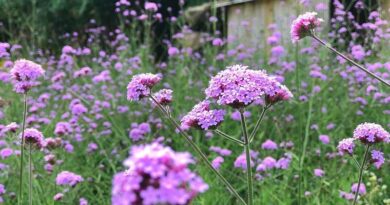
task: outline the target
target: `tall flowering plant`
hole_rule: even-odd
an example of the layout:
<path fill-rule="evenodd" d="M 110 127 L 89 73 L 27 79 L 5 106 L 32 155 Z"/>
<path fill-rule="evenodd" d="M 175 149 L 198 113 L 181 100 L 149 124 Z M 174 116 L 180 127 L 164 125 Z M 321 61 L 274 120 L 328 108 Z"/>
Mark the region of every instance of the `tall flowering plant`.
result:
<path fill-rule="evenodd" d="M 264 71 L 248 69 L 248 66 L 238 65 L 233 65 L 220 72 L 210 80 L 209 86 L 205 91 L 206 99 L 194 106 L 192 110 L 181 119 L 180 123 L 175 120 L 170 111 L 169 104 L 172 100 L 172 91 L 163 90 L 156 93 L 152 93 L 152 88 L 162 80 L 160 76 L 152 74 L 140 74 L 133 77 L 127 88 L 127 98 L 131 101 L 138 101 L 143 98 L 147 98 L 151 100 L 175 127 L 206 164 L 209 169 L 216 174 L 216 175 L 232 194 L 243 204 L 253 205 L 253 179 L 250 146 L 252 141 L 255 137 L 261 122 L 266 112 L 271 106 L 280 101 L 290 100 L 293 96 L 288 88 L 269 75 Z M 248 198 L 246 202 L 232 186 L 211 163 L 203 152 L 193 141 L 186 132 L 191 129 L 210 130 L 222 137 L 244 147 L 247 177 L 248 193 Z M 234 137 L 216 128 L 224 121 L 225 109 L 212 109 L 212 103 L 214 100 L 219 106 L 231 107 L 239 111 L 242 130 L 242 138 Z M 252 132 L 249 133 L 244 113 L 247 107 L 255 104 L 262 99 L 265 103 Z"/>
<path fill-rule="evenodd" d="M 27 143 L 29 146 L 29 204 L 32 204 L 32 167 L 31 162 L 32 148 L 35 146 L 39 148 L 43 147 L 43 135 L 38 131 L 34 129 L 26 129 L 27 105 L 27 100 L 28 92 L 35 86 L 39 85 L 38 79 L 44 74 L 44 71 L 40 65 L 28 60 L 20 59 L 15 62 L 13 67 L 10 71 L 10 73 L 15 92 L 20 93 L 24 95 L 24 102 L 23 117 L 21 139 L 21 149 L 20 172 L 19 199 L 19 203 L 22 203 L 23 199 L 22 197 L 23 173 L 23 161 L 25 144 Z"/>
<path fill-rule="evenodd" d="M 357 126 L 353 133 L 353 137 L 344 139 L 340 141 L 338 147 L 338 151 L 342 154 L 347 154 L 351 156 L 355 161 L 359 169 L 359 175 L 358 182 L 356 185 L 356 189 L 353 204 L 355 205 L 357 202 L 359 193 L 363 190 L 359 189 L 362 187 L 365 189 L 362 185 L 362 181 L 363 171 L 367 162 L 371 162 L 377 169 L 381 168 L 385 161 L 383 152 L 371 148 L 381 143 L 390 143 L 390 134 L 381 126 L 377 124 L 373 123 L 364 123 Z M 361 164 L 354 158 L 355 141 L 359 141 L 365 148 L 364 155 Z M 372 160 L 368 161 L 370 151 L 371 149 L 371 159 Z"/>
<path fill-rule="evenodd" d="M 390 88 L 390 83 L 388 82 L 377 74 L 371 71 L 363 66 L 340 52 L 334 48 L 328 43 L 319 38 L 315 32 L 315 29 L 320 26 L 323 21 L 322 19 L 317 17 L 317 12 L 308 12 L 301 15 L 296 19 L 292 22 L 291 29 L 291 38 L 293 43 L 297 43 L 299 40 L 304 38 L 308 36 L 311 37 L 340 57 L 345 60 L 349 62 L 372 77 L 376 79 L 384 84 Z"/>

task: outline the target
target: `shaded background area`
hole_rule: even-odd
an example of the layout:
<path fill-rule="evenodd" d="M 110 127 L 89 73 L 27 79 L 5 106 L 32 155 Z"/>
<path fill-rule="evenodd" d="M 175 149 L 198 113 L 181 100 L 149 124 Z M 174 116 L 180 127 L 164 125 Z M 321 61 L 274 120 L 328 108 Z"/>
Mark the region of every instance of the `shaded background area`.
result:
<path fill-rule="evenodd" d="M 86 30 L 93 27 L 102 26 L 106 29 L 102 31 L 105 36 L 109 37 L 108 33 L 120 27 L 121 19 L 115 11 L 115 4 L 119 0 L 11 0 L 0 0 L 0 42 L 8 42 L 21 44 L 24 47 L 46 48 L 52 52 L 56 52 L 60 51 L 62 47 L 68 43 L 66 36 L 76 36 L 80 45 L 86 45 L 90 34 Z M 159 54 L 167 52 L 167 46 L 163 43 L 164 39 L 170 40 L 175 30 L 169 29 L 170 21 L 165 17 L 162 22 L 154 22 L 152 29 L 154 36 L 153 43 L 155 46 L 155 53 L 159 56 Z M 164 17 L 170 15 L 177 16 L 183 11 L 178 2 L 184 2 L 184 10 L 194 6 L 212 2 L 205 0 L 155 0 L 150 2 L 155 2 L 161 5 L 158 12 Z M 369 6 L 363 10 L 359 10 L 360 15 L 355 7 L 356 1 L 342 1 L 344 5 L 357 19 L 359 23 L 367 22 L 368 18 L 369 12 L 378 8 L 380 0 L 364 0 L 365 4 Z M 140 0 L 136 1 L 131 1 L 130 9 L 137 11 L 142 10 L 145 0 Z M 329 7 L 329 17 L 333 17 L 334 11 L 333 0 L 324 1 Z M 208 30 L 201 26 L 197 25 L 193 30 Z M 343 36 L 347 41 L 351 39 L 351 36 Z M 171 8 L 171 13 L 167 15 L 167 8 Z M 347 45 L 343 46 L 339 46 L 339 49 L 346 49 Z M 224 22 L 219 21 L 220 26 L 224 26 Z M 163 56 L 156 59 L 163 59 L 166 57 Z M 202 25 L 206 25 L 205 22 L 201 21 Z M 217 28 L 222 31 L 223 28 Z"/>
<path fill-rule="evenodd" d="M 115 6 L 116 0 L 11 0 L 0 0 L 0 41 L 7 42 L 17 38 L 20 42 L 24 41 L 33 42 L 39 47 L 46 47 L 48 46 L 60 48 L 66 43 L 57 38 L 67 33 L 78 32 L 80 35 L 90 24 L 91 19 L 96 20 L 96 25 L 105 26 L 107 31 L 111 31 L 119 26 L 119 19 L 115 12 Z M 163 8 L 169 6 L 173 8 L 173 12 L 179 12 L 178 0 L 160 1 L 154 1 L 162 4 Z M 192 0 L 185 3 L 185 7 L 197 5 L 208 1 L 205 0 Z M 138 1 L 139 5 L 143 5 L 144 1 Z M 80 41 L 86 38 L 79 35 Z M 135 9 L 139 9 L 137 5 L 133 4 Z"/>

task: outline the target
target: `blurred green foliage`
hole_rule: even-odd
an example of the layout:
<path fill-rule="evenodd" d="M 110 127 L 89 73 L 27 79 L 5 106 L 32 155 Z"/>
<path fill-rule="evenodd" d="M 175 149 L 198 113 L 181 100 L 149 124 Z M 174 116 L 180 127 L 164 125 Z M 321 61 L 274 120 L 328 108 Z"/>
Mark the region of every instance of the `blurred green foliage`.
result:
<path fill-rule="evenodd" d="M 58 37 L 68 32 L 78 32 L 83 31 L 90 20 L 95 19 L 98 25 L 104 25 L 109 28 L 116 27 L 118 20 L 114 12 L 116 0 L 0 0 L 0 21 L 4 25 L 0 27 L 0 41 L 13 41 L 17 36 L 18 43 L 25 42 L 29 45 L 35 45 L 39 47 L 54 47 L 63 44 Z"/>

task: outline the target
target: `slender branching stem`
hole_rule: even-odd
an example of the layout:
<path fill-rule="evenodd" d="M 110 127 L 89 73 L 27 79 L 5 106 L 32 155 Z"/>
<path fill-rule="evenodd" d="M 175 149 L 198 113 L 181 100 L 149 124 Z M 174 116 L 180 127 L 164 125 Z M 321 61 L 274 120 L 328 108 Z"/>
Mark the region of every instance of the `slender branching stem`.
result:
<path fill-rule="evenodd" d="M 250 148 L 250 143 L 248 134 L 247 129 L 244 113 L 244 109 L 240 109 L 240 113 L 242 129 L 243 133 L 245 146 L 244 147 L 246 156 L 247 174 L 248 195 L 248 202 L 247 200 L 248 205 L 253 205 L 253 184 L 251 163 Z"/>
<path fill-rule="evenodd" d="M 266 112 L 270 106 L 269 105 L 265 105 L 267 106 L 263 107 L 262 111 L 259 118 L 256 123 L 255 127 L 251 134 L 249 138 L 249 142 L 253 142 L 252 141 L 254 138 L 258 130 L 263 119 Z"/>
<path fill-rule="evenodd" d="M 309 140 L 310 130 L 310 126 L 312 117 L 313 101 L 315 100 L 311 99 L 309 101 L 309 106 L 307 119 L 305 128 L 304 137 L 302 148 L 302 153 L 299 159 L 299 174 L 298 195 L 300 201 L 301 199 L 302 185 L 303 169 L 306 156 L 306 151 Z"/>
<path fill-rule="evenodd" d="M 360 167 L 359 178 L 356 193 L 355 191 L 355 195 L 353 205 L 356 205 L 358 196 L 359 194 L 360 187 L 362 179 L 362 178 L 364 167 L 368 157 L 370 146 L 371 145 L 366 145 L 366 149 L 364 155 L 363 161 Z"/>
<path fill-rule="evenodd" d="M 320 39 L 313 31 L 311 34 L 311 38 L 312 37 L 320 43 L 336 54 L 349 62 L 360 69 L 368 74 L 374 78 L 378 80 L 389 87 L 390 87 L 390 86 L 389 82 L 387 82 L 383 79 L 372 72 L 368 70 L 368 69 L 357 63 L 343 54 L 338 51 L 329 44 Z"/>
<path fill-rule="evenodd" d="M 358 168 L 360 171 L 361 165 L 360 164 L 357 160 L 354 155 L 351 155 L 352 158 L 355 164 Z"/>
<path fill-rule="evenodd" d="M 244 142 L 233 137 L 217 129 L 216 129 L 212 131 L 214 131 L 214 132 L 223 137 L 238 144 L 243 146 L 244 145 L 246 144 Z"/>
<path fill-rule="evenodd" d="M 27 106 L 27 93 L 24 93 L 24 106 L 23 117 L 22 128 L 21 143 L 20 147 L 21 151 L 20 168 L 19 173 L 19 204 L 22 204 L 23 198 L 22 190 L 23 182 L 23 166 L 24 148 L 25 141 L 24 138 L 24 133 L 26 124 Z"/>
<path fill-rule="evenodd" d="M 181 135 L 185 138 L 188 143 L 197 153 L 205 163 L 211 171 L 215 173 L 217 176 L 227 188 L 233 196 L 234 195 L 242 204 L 246 205 L 245 201 L 238 193 L 233 187 L 219 172 L 219 171 L 214 168 L 211 163 L 207 158 L 207 157 L 196 144 L 192 140 L 180 126 L 172 116 L 170 116 L 167 110 L 151 95 L 150 94 L 150 99 L 156 104 L 159 109 L 165 116 L 178 130 Z"/>
<path fill-rule="evenodd" d="M 29 205 L 32 205 L 32 145 L 33 144 L 29 143 Z"/>

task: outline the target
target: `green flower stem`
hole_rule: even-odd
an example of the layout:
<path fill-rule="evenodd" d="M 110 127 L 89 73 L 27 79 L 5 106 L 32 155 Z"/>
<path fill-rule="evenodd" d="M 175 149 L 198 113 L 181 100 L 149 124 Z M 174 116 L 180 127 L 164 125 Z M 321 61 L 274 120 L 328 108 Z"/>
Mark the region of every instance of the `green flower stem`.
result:
<path fill-rule="evenodd" d="M 360 171 L 361 166 L 359 162 L 357 160 L 352 154 L 351 156 L 352 158 L 355 163 L 355 164 L 358 168 Z"/>
<path fill-rule="evenodd" d="M 362 179 L 363 172 L 365 164 L 367 160 L 368 155 L 370 147 L 370 145 L 366 145 L 366 149 L 364 155 L 363 161 L 360 167 L 359 178 L 358 184 L 354 199 L 353 205 L 355 205 L 357 203 L 357 199 L 359 194 L 360 187 Z"/>
<path fill-rule="evenodd" d="M 179 131 L 181 135 L 185 138 L 188 143 L 197 153 L 206 164 L 210 170 L 214 172 L 217 176 L 227 188 L 230 192 L 232 194 L 238 199 L 240 200 L 242 204 L 246 205 L 245 201 L 237 192 L 232 186 L 219 172 L 219 171 L 214 168 L 211 163 L 207 158 L 207 157 L 201 150 L 192 140 L 184 131 L 176 121 L 172 118 L 164 107 L 151 95 L 150 94 L 150 99 L 155 103 L 160 110 L 167 118 Z"/>
<path fill-rule="evenodd" d="M 378 80 L 383 83 L 389 87 L 390 87 L 390 84 L 380 77 L 370 71 L 361 65 L 357 63 L 343 54 L 338 51 L 329 44 L 320 39 L 318 36 L 316 36 L 314 32 L 311 32 L 311 37 L 313 38 L 323 45 L 336 54 L 349 62 L 360 69 L 368 74 L 374 78 Z"/>
<path fill-rule="evenodd" d="M 254 138 L 257 132 L 262 121 L 266 111 L 268 110 L 270 106 L 266 105 L 267 106 L 263 107 L 262 111 L 258 120 L 256 123 L 255 127 L 251 134 L 249 138 L 249 142 L 253 142 L 252 141 Z"/>
<path fill-rule="evenodd" d="M 33 144 L 29 143 L 29 205 L 32 205 L 32 145 Z"/>
<path fill-rule="evenodd" d="M 246 156 L 247 174 L 248 195 L 248 205 L 253 205 L 253 184 L 251 163 L 250 148 L 250 143 L 248 135 L 246 123 L 244 113 L 244 109 L 240 109 L 240 113 L 242 129 L 244 137 L 245 149 Z"/>
<path fill-rule="evenodd" d="M 20 148 L 21 150 L 21 154 L 19 178 L 19 204 L 22 204 L 23 198 L 22 190 L 23 180 L 23 165 L 24 147 L 25 142 L 24 137 L 24 133 L 26 124 L 27 106 L 27 93 L 24 93 L 24 105 L 23 118 L 22 127 L 21 144 Z"/>
<path fill-rule="evenodd" d="M 298 194 L 298 200 L 300 201 L 301 199 L 302 185 L 303 169 L 306 155 L 306 151 L 309 140 L 310 131 L 310 127 L 312 115 L 313 103 L 314 99 L 313 101 L 312 96 L 309 100 L 309 106 L 307 119 L 305 129 L 304 140 L 303 142 L 302 153 L 299 159 L 299 175 Z"/>
<path fill-rule="evenodd" d="M 217 129 L 212 131 L 214 131 L 214 132 L 223 137 L 236 143 L 238 143 L 238 144 L 243 146 L 244 145 L 246 144 L 244 142 L 233 137 Z"/>

